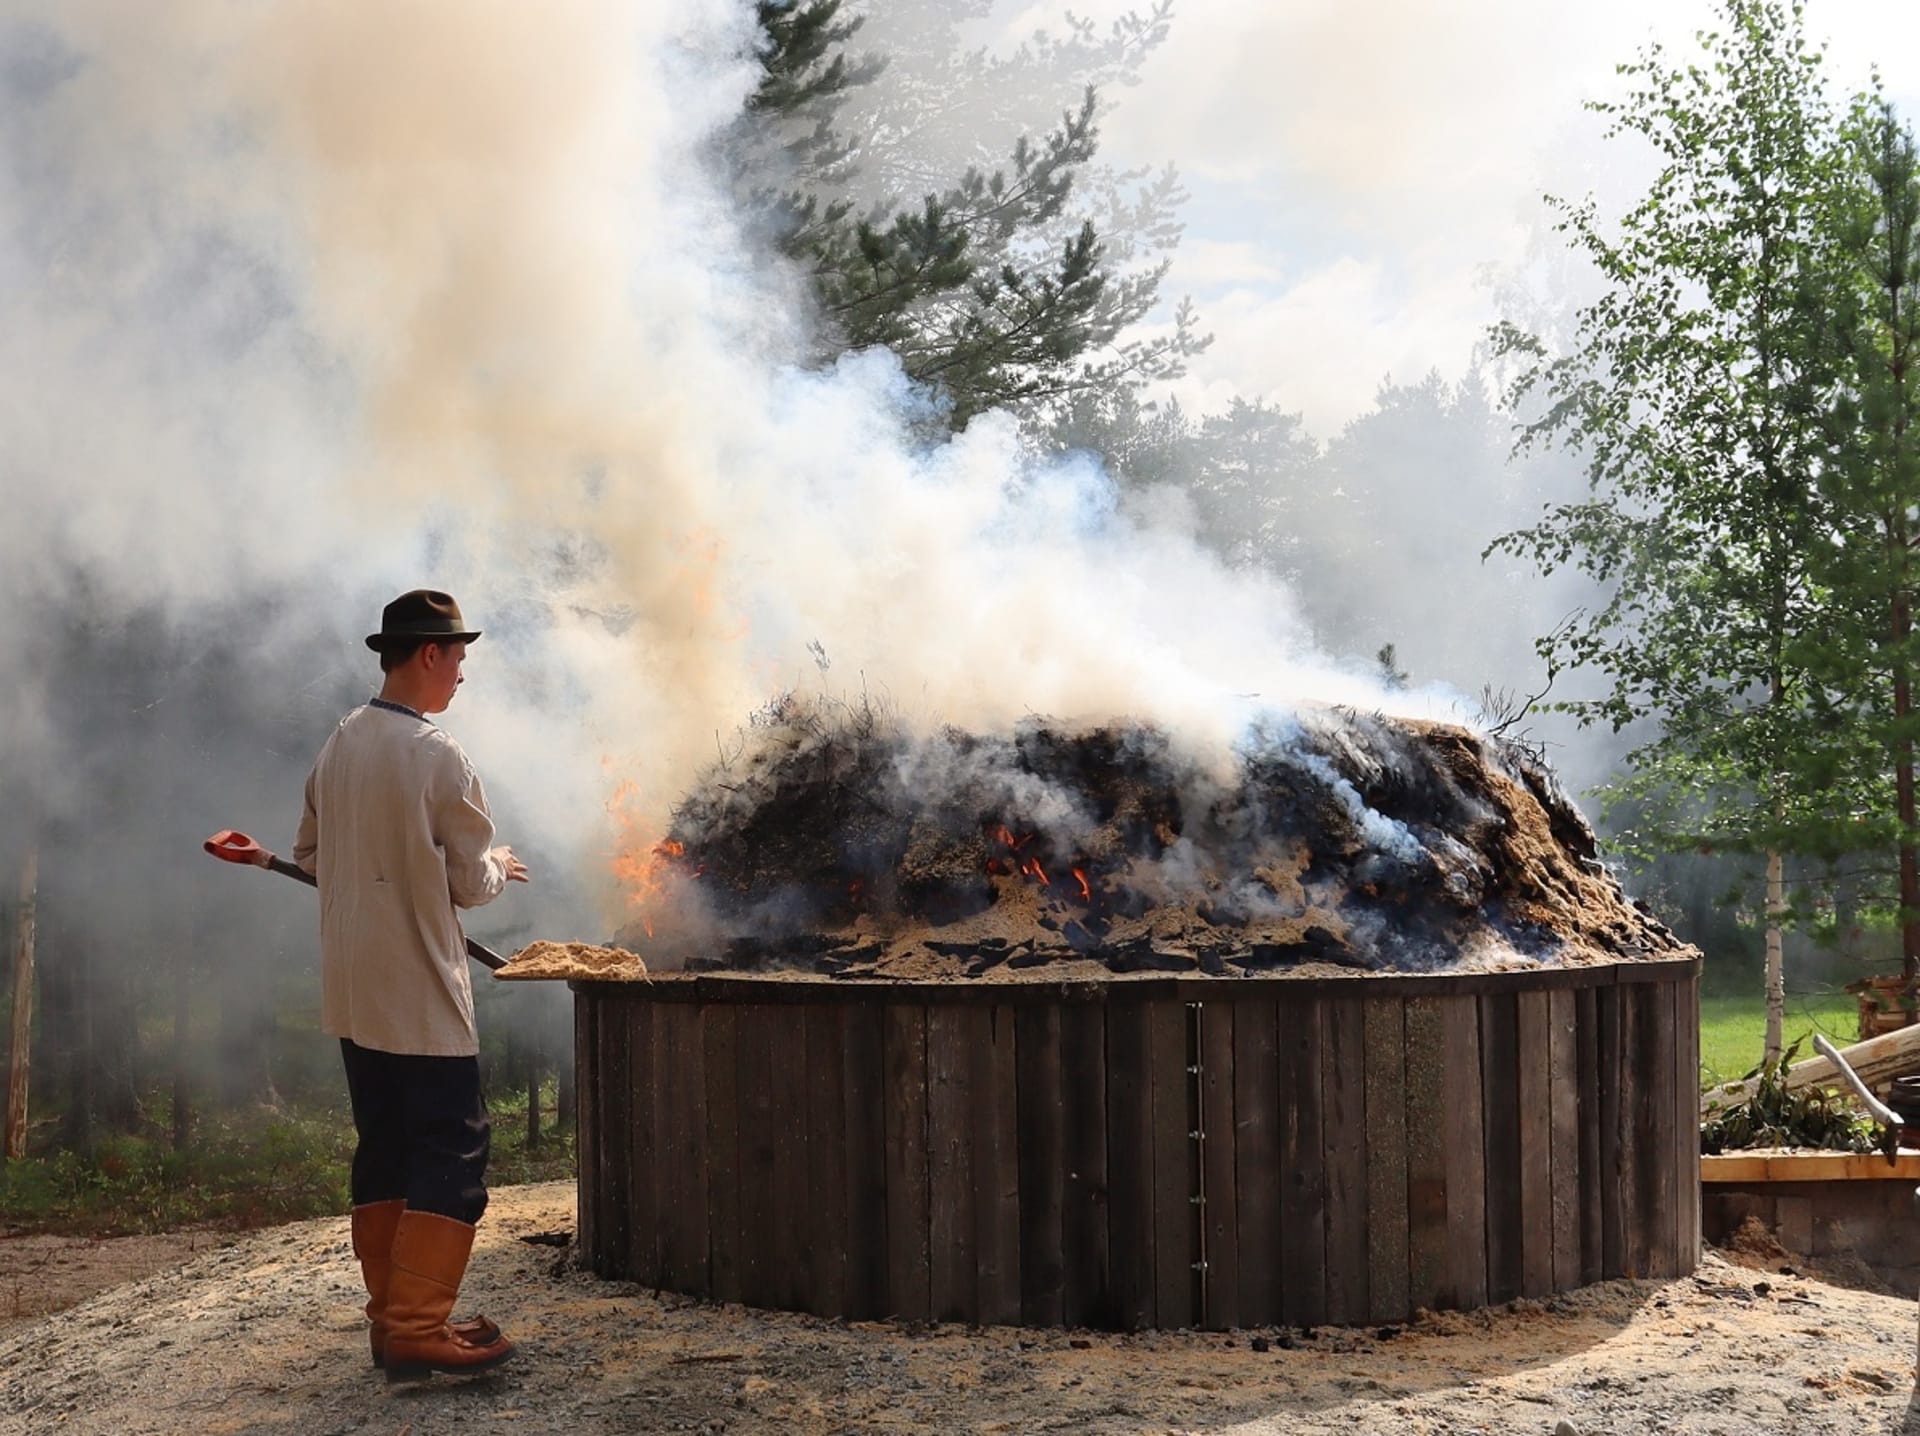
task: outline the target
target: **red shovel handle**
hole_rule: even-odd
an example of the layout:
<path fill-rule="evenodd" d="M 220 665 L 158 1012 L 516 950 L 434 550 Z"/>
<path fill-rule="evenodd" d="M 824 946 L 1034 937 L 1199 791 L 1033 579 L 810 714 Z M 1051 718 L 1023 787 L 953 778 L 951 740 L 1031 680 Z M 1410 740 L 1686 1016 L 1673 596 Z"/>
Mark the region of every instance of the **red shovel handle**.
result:
<path fill-rule="evenodd" d="M 209 854 L 228 862 L 268 867 L 274 856 L 248 835 L 230 829 L 220 831 L 205 840 L 203 846 Z"/>

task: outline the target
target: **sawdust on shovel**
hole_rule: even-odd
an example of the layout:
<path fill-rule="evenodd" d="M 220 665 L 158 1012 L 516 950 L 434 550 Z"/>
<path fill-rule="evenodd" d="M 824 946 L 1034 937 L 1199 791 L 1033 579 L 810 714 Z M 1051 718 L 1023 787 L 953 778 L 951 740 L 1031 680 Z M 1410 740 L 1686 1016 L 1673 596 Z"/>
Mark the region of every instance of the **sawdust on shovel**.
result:
<path fill-rule="evenodd" d="M 580 942 L 559 942 L 539 939 L 519 949 L 495 975 L 501 979 L 645 980 L 647 973 L 646 965 L 638 954 L 620 948 L 599 946 Z"/>
<path fill-rule="evenodd" d="M 572 1183 L 496 1189 L 462 1290 L 462 1309 L 490 1314 L 522 1345 L 519 1356 L 493 1376 L 388 1388 L 367 1364 L 362 1300 L 344 1216 L 269 1229 L 0 1334 L 0 1433 L 123 1436 L 270 1432 L 285 1436 L 607 1436 L 638 1431 L 720 1436 L 952 1436 L 956 1433 L 1257 1436 L 1620 1436 L 1878 1436 L 1916 1429 L 1914 1301 L 1826 1283 L 1790 1257 L 1709 1250 L 1695 1275 L 1663 1283 L 1616 1281 L 1482 1311 L 1425 1314 L 1395 1325 L 1140 1333 L 835 1321 L 698 1301 L 584 1275 L 557 1242 L 575 1226 Z"/>

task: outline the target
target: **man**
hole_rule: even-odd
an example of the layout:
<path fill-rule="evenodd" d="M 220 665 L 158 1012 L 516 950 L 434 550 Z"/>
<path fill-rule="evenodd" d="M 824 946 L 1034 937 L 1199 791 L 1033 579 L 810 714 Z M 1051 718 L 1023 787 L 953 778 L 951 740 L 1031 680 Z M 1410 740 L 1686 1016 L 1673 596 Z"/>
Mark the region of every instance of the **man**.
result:
<path fill-rule="evenodd" d="M 349 713 L 326 742 L 307 782 L 294 860 L 317 879 L 322 911 L 323 1031 L 340 1039 L 358 1140 L 351 1171 L 353 1245 L 366 1281 L 373 1357 L 390 1382 L 486 1370 L 508 1359 L 515 1348 L 485 1317 L 449 1322 L 487 1195 L 484 1180 L 491 1129 L 479 1087 L 472 991 L 457 909 L 480 906 L 529 873 L 507 846 L 494 846 L 494 829 L 479 776 L 458 744 L 427 717 L 446 710 L 461 682 L 465 650 L 481 634 L 466 628 L 455 600 L 443 592 L 415 589 L 385 606 L 380 631 L 365 638 L 386 675 L 379 696 Z"/>

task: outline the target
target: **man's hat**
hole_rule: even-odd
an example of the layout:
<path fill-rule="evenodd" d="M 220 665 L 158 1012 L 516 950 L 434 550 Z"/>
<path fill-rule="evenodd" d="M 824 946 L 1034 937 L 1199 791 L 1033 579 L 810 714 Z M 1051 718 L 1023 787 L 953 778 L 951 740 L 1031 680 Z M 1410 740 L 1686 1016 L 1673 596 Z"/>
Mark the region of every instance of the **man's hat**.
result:
<path fill-rule="evenodd" d="M 476 640 L 480 632 L 466 629 L 457 602 L 446 592 L 418 589 L 401 595 L 383 608 L 381 631 L 366 637 L 366 645 L 376 652 L 384 652 L 388 647 L 425 640 L 444 643 Z"/>

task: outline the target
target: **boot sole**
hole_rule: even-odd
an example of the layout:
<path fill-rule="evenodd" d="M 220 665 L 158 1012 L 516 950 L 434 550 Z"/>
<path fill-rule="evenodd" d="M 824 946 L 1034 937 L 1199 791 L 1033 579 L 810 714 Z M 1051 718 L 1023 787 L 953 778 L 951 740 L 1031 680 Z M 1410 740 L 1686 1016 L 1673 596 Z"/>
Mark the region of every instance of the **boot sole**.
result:
<path fill-rule="evenodd" d="M 436 1374 L 455 1376 L 477 1375 L 493 1371 L 511 1360 L 516 1353 L 518 1347 L 511 1347 L 497 1356 L 480 1362 L 453 1364 L 428 1362 L 388 1362 L 384 1368 L 386 1384 L 410 1383 L 429 1379 Z"/>

